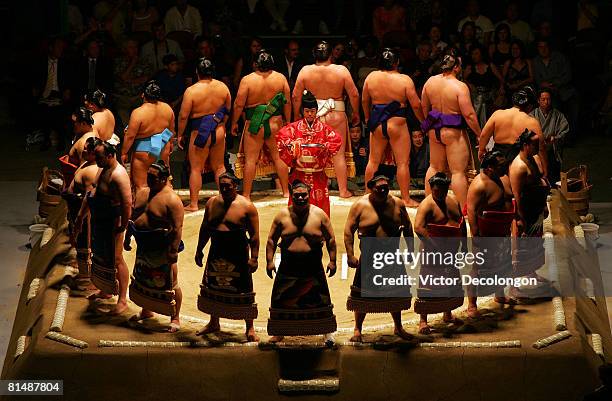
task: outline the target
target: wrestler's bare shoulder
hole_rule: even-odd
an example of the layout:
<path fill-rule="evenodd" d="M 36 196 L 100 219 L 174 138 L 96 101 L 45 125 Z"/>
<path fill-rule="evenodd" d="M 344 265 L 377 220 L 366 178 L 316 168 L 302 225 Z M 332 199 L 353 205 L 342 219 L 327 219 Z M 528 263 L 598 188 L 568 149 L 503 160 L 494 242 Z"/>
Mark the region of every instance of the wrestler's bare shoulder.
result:
<path fill-rule="evenodd" d="M 118 163 L 116 167 L 113 170 L 110 177 L 111 181 L 122 180 L 128 179 L 128 183 L 129 181 L 129 176 L 124 166 Z"/>
<path fill-rule="evenodd" d="M 310 207 L 310 215 L 309 219 L 312 217 L 322 220 L 328 219 L 328 217 L 324 210 L 323 210 L 317 206 L 311 204 Z"/>

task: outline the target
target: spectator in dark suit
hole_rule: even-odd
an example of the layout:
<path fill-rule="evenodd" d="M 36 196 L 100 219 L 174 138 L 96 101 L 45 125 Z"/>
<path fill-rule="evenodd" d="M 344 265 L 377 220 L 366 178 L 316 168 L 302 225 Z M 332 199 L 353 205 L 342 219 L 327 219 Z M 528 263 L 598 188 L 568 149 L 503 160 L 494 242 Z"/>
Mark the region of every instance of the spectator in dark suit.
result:
<path fill-rule="evenodd" d="M 97 40 L 90 40 L 87 44 L 83 57 L 78 61 L 75 73 L 76 78 L 75 89 L 79 91 L 78 96 L 79 100 L 85 94 L 96 89 L 100 89 L 106 92 L 112 88 L 112 65 L 109 60 L 102 56 L 100 44 Z"/>
<path fill-rule="evenodd" d="M 299 44 L 296 40 L 292 39 L 287 44 L 284 50 L 284 54 L 282 57 L 278 58 L 276 70 L 285 76 L 289 84 L 292 93 L 299 72 L 304 65 L 304 63 L 299 59 L 300 51 Z"/>
<path fill-rule="evenodd" d="M 55 38 L 49 41 L 47 56 L 33 65 L 32 78 L 32 95 L 36 111 L 34 125 L 34 129 L 43 131 L 45 139 L 40 150 L 47 150 L 51 144 L 59 150 L 63 150 L 66 143 L 65 136 L 67 123 L 72 105 L 72 87 L 70 66 L 63 57 L 66 44 L 61 38 Z"/>

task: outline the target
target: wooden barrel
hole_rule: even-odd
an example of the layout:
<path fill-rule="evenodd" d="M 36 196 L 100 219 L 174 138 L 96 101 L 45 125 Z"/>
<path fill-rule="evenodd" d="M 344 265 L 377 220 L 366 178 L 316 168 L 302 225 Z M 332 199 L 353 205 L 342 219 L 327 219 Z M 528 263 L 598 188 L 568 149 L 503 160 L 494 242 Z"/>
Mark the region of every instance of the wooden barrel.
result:
<path fill-rule="evenodd" d="M 37 200 L 39 203 L 39 210 L 38 214 L 43 218 L 48 217 L 53 210 L 61 201 L 61 192 L 63 184 L 63 177 L 60 171 L 55 170 L 51 170 L 46 167 L 44 167 L 39 185 L 37 191 Z M 62 185 L 56 184 L 51 181 L 56 178 L 62 179 Z"/>
<path fill-rule="evenodd" d="M 568 201 L 573 209 L 579 216 L 583 216 L 587 214 L 589 210 L 590 193 L 592 185 L 588 184 L 587 172 L 588 172 L 586 165 L 579 165 L 579 166 L 572 168 L 566 172 L 561 172 L 560 177 L 561 191 Z"/>

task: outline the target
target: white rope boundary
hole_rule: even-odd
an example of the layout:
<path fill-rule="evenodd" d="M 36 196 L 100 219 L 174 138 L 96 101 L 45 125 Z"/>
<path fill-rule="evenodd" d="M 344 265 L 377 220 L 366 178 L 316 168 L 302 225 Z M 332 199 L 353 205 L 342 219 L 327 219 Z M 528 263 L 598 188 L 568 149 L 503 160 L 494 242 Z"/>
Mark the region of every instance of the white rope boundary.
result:
<path fill-rule="evenodd" d="M 567 330 L 560 332 L 547 337 L 538 339 L 537 341 L 533 343 L 533 347 L 537 349 L 541 349 L 571 337 L 573 335 Z"/>
<path fill-rule="evenodd" d="M 88 347 L 88 343 L 84 341 L 77 339 L 67 335 L 52 331 L 48 331 L 45 337 L 54 341 L 58 342 L 75 347 L 83 349 Z"/>
<path fill-rule="evenodd" d="M 40 288 L 41 283 L 41 279 L 39 278 L 33 278 L 31 282 L 29 287 L 28 292 L 26 299 L 26 303 L 28 303 L 36 297 Z"/>
<path fill-rule="evenodd" d="M 50 331 L 57 332 L 61 332 L 63 327 L 67 306 L 68 300 L 70 293 L 70 289 L 67 284 L 62 285 L 58 295 L 58 298 L 55 313 L 50 327 Z"/>
<path fill-rule="evenodd" d="M 15 359 L 22 355 L 25 351 L 26 341 L 26 336 L 21 336 L 17 339 L 16 346 L 14 357 Z"/>
<path fill-rule="evenodd" d="M 279 379 L 278 382 L 278 388 L 280 392 L 312 392 L 316 391 L 327 392 L 334 392 L 339 390 L 339 381 L 338 377 L 333 379 L 315 379 L 296 381 L 297 380 Z"/>

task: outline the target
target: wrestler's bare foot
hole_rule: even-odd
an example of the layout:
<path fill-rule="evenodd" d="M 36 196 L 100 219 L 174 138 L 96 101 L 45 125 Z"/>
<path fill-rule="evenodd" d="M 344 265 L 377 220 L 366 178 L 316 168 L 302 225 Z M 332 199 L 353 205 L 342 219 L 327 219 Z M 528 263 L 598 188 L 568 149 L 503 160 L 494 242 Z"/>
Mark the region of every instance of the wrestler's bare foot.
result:
<path fill-rule="evenodd" d="M 137 314 L 136 314 L 129 318 L 130 323 L 131 322 L 137 322 L 154 317 L 154 313 L 151 311 L 146 310 L 142 310 L 142 311 Z"/>
<path fill-rule="evenodd" d="M 256 335 L 254 327 L 250 327 L 246 332 L 246 338 L 248 342 L 259 342 L 260 338 Z"/>
<path fill-rule="evenodd" d="M 357 329 L 354 329 L 354 335 L 348 340 L 351 342 L 363 343 L 363 339 L 362 335 L 361 330 Z"/>
<path fill-rule="evenodd" d="M 467 314 L 469 318 L 473 318 L 475 319 L 480 317 L 480 313 L 476 306 L 468 306 L 467 310 Z"/>
<path fill-rule="evenodd" d="M 180 321 L 178 317 L 172 319 L 171 322 L 166 331 L 169 333 L 175 333 L 179 331 L 180 329 Z"/>
<path fill-rule="evenodd" d="M 220 330 L 220 326 L 218 322 L 212 323 L 214 322 L 209 322 L 205 327 L 200 330 L 196 331 L 196 335 L 203 335 L 211 333 L 219 332 Z"/>
<path fill-rule="evenodd" d="M 290 195 L 288 191 L 286 192 L 284 192 L 283 195 L 284 198 L 289 198 L 289 194 Z"/>
<path fill-rule="evenodd" d="M 119 302 L 110 310 L 109 315 L 113 316 L 117 316 L 120 315 L 125 312 L 128 308 L 127 301 L 122 301 L 124 302 Z"/>
<path fill-rule="evenodd" d="M 284 338 L 284 336 L 273 336 L 267 341 L 270 343 L 276 343 L 281 342 Z"/>
<path fill-rule="evenodd" d="M 197 205 L 194 206 L 190 204 L 191 205 L 188 205 L 184 206 L 184 211 L 187 212 L 197 212 L 199 210 Z"/>
<path fill-rule="evenodd" d="M 459 325 L 463 324 L 463 321 L 462 320 L 457 318 L 450 312 L 445 312 L 443 317 L 443 321 L 446 323 L 450 323 L 452 324 Z"/>
<path fill-rule="evenodd" d="M 419 205 L 421 203 L 411 198 L 409 198 L 404 200 L 403 201 L 405 206 L 409 208 L 417 208 Z"/>
<path fill-rule="evenodd" d="M 506 296 L 500 297 L 502 296 L 496 296 L 494 299 L 495 302 L 502 305 L 516 305 L 517 303 L 518 302 L 514 299 L 510 297 L 504 297 Z"/>
<path fill-rule="evenodd" d="M 351 191 L 347 190 L 343 192 L 341 192 L 339 193 L 339 197 L 344 198 L 349 198 L 354 196 L 354 195 Z"/>
<path fill-rule="evenodd" d="M 430 326 L 426 323 L 428 322 L 420 322 L 419 324 L 419 328 L 418 333 L 423 335 L 427 335 L 431 334 L 432 331 Z"/>
<path fill-rule="evenodd" d="M 101 299 L 103 300 L 112 298 L 112 295 L 110 294 L 103 293 L 102 291 L 98 290 L 97 291 L 91 294 L 86 298 L 89 300 L 94 300 Z"/>
<path fill-rule="evenodd" d="M 415 337 L 413 335 L 405 331 L 403 327 L 400 326 L 395 328 L 394 333 L 397 336 L 405 340 L 411 340 Z"/>

